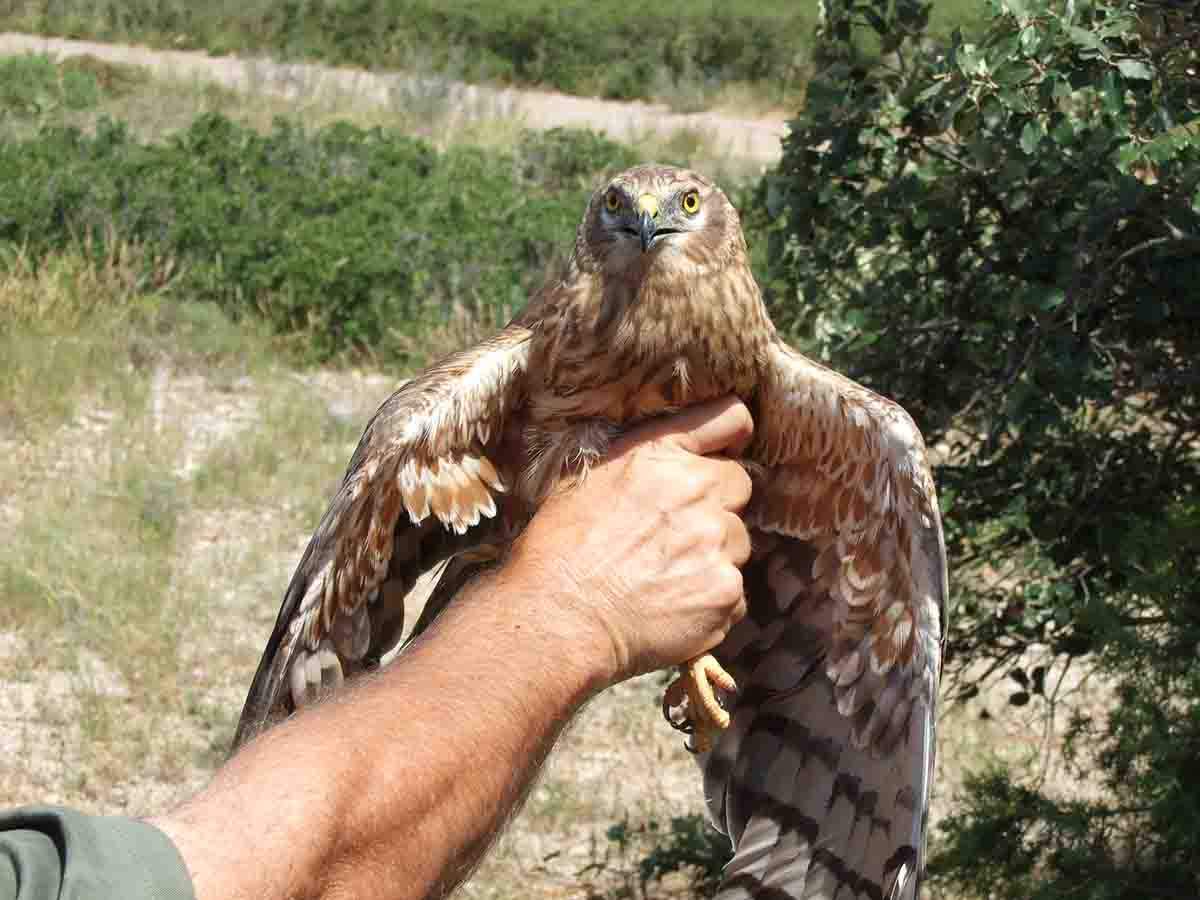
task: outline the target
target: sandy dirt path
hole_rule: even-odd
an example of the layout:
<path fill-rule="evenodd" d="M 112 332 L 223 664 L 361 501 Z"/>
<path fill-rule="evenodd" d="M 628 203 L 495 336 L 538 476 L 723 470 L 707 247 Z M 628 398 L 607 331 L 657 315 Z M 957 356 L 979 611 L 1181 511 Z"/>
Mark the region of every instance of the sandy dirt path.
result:
<path fill-rule="evenodd" d="M 110 62 L 144 66 L 160 76 L 211 81 L 236 91 L 274 94 L 291 100 L 318 97 L 354 97 L 357 102 L 396 103 L 396 98 L 436 92 L 465 117 L 517 120 L 532 128 L 547 129 L 561 126 L 596 129 L 619 141 L 656 136 L 665 138 L 678 131 L 703 132 L 709 145 L 729 157 L 740 158 L 768 167 L 780 158 L 780 141 L 788 129 L 783 118 L 739 118 L 711 112 L 680 114 L 663 105 L 634 102 L 617 102 L 544 91 L 474 85 L 446 79 L 301 63 L 279 63 L 266 58 L 218 57 L 195 51 L 154 50 L 146 47 L 44 37 L 15 33 L 0 33 L 0 54 L 45 53 L 57 58 L 88 55 Z"/>

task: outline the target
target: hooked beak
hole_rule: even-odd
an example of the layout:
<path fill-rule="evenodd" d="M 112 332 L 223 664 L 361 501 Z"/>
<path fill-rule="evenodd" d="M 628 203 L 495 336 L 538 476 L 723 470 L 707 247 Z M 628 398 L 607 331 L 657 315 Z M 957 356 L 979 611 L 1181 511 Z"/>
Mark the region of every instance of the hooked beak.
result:
<path fill-rule="evenodd" d="M 654 239 L 657 229 L 655 221 L 648 211 L 643 210 L 639 222 L 639 234 L 642 252 L 646 252 Z"/>
<path fill-rule="evenodd" d="M 659 203 L 657 197 L 652 193 L 644 193 L 637 199 L 636 209 L 640 214 L 638 232 L 643 253 L 645 253 L 651 245 L 658 231 L 656 221 L 659 211 Z"/>

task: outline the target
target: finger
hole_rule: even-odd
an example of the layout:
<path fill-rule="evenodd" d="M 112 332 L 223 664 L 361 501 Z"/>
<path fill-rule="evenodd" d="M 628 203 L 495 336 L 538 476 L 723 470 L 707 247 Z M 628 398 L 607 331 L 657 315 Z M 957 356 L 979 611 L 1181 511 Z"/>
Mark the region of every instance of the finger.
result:
<path fill-rule="evenodd" d="M 737 397 L 725 397 L 692 407 L 673 415 L 652 421 L 631 431 L 620 441 L 615 449 L 622 450 L 636 443 L 665 439 L 690 452 L 703 455 L 725 452 L 731 456 L 740 455 L 748 445 L 753 433 L 753 420 L 747 407 Z"/>
<path fill-rule="evenodd" d="M 744 592 L 732 612 L 730 617 L 731 625 L 735 625 L 743 619 L 748 613 L 748 603 Z"/>
<path fill-rule="evenodd" d="M 724 459 L 706 459 L 704 463 L 717 467 L 715 471 L 716 491 L 722 508 L 734 512 L 739 512 L 744 509 L 751 499 L 753 488 L 753 483 L 748 473 L 737 461 Z"/>
<path fill-rule="evenodd" d="M 726 558 L 739 568 L 745 565 L 751 557 L 752 549 L 750 534 L 748 529 L 740 517 L 733 513 L 726 513 L 726 527 L 722 550 Z"/>

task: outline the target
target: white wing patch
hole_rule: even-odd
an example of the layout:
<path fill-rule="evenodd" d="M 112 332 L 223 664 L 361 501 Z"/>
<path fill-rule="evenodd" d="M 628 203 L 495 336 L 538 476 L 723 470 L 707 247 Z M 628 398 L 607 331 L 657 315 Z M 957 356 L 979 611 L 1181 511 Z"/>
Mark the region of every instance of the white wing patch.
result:
<path fill-rule="evenodd" d="M 399 487 L 405 508 L 412 523 L 419 524 L 431 514 L 447 527 L 459 534 L 464 534 L 468 528 L 477 525 L 481 519 L 495 516 L 497 509 L 493 492 L 502 493 L 507 489 L 495 468 L 486 457 L 465 455 L 455 459 L 436 459 L 427 464 L 411 458 L 404 463 L 398 474 Z"/>

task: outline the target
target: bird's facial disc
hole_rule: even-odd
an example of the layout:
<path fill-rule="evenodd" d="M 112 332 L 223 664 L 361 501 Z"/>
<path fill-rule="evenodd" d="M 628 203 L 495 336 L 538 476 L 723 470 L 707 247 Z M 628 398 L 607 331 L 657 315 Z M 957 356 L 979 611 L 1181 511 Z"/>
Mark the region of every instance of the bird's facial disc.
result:
<path fill-rule="evenodd" d="M 620 185 L 612 185 L 605 194 L 601 212 L 603 225 L 618 242 L 636 243 L 643 254 L 684 239 L 688 233 L 703 227 L 703 200 L 700 190 L 695 187 L 678 188 L 664 195 L 651 191 L 635 194 Z"/>

